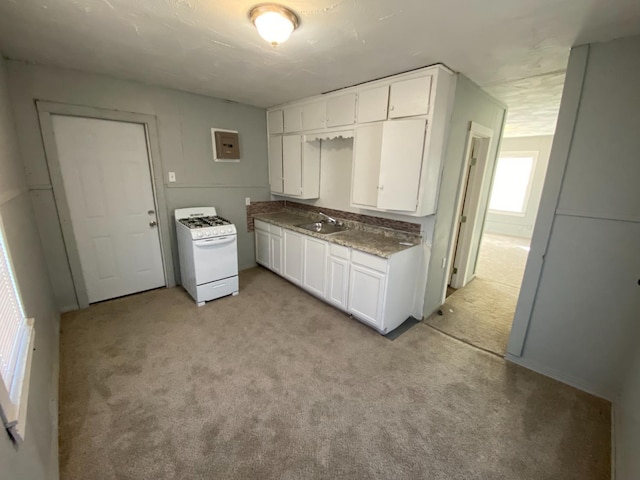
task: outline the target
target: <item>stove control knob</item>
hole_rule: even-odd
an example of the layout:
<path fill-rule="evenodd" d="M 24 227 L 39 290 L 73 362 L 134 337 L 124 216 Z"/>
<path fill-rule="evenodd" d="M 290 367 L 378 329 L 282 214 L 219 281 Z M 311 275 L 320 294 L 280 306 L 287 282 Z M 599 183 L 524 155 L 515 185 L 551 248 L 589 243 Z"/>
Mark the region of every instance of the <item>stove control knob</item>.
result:
<path fill-rule="evenodd" d="M 197 237 L 199 237 L 199 238 L 203 236 L 203 233 L 201 232 L 197 232 Z"/>
<path fill-rule="evenodd" d="M 230 229 L 227 229 L 228 234 L 229 233 L 233 233 L 233 229 L 232 228 L 228 228 Z"/>

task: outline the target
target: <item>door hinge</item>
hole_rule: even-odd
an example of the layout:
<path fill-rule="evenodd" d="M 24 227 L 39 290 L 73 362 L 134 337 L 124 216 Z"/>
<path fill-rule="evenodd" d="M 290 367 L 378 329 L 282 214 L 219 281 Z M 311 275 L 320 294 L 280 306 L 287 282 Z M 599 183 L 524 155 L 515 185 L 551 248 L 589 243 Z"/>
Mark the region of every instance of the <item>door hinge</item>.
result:
<path fill-rule="evenodd" d="M 466 223 L 467 219 L 467 217 L 463 215 L 462 217 L 461 215 L 460 223 Z"/>
<path fill-rule="evenodd" d="M 455 267 L 453 269 L 453 274 L 457 274 L 458 273 L 458 269 L 459 268 Z"/>
<path fill-rule="evenodd" d="M 471 161 L 471 166 L 475 166 L 477 162 L 477 158 L 472 158 Z"/>

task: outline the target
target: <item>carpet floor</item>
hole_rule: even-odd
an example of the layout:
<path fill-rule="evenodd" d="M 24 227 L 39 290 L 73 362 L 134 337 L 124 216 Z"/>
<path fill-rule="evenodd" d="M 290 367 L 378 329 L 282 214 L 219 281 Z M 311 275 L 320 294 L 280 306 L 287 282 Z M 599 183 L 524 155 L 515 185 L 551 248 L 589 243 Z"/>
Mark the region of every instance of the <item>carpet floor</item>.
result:
<path fill-rule="evenodd" d="M 60 427 L 61 480 L 214 479 L 480 479 L 593 480 L 610 478 L 610 404 L 462 343 L 420 323 L 392 341 L 311 296 L 263 268 L 241 271 L 239 296 L 212 301 L 199 309 L 181 288 L 156 290 L 107 302 L 63 315 L 61 334 Z"/>
<path fill-rule="evenodd" d="M 476 272 L 476 278 L 462 288 L 456 290 L 447 297 L 445 303 L 441 308 L 442 316 L 436 313 L 426 319 L 427 323 L 438 330 L 463 341 L 502 356 L 505 354 L 529 249 L 529 240 L 513 237 L 484 233 L 481 245 Z"/>

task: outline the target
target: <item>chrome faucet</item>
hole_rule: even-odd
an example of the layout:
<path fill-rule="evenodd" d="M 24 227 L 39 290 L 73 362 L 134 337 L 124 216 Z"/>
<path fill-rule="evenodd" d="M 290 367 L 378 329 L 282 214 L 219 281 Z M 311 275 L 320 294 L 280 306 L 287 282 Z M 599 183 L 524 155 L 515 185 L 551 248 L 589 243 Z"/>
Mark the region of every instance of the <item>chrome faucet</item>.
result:
<path fill-rule="evenodd" d="M 339 223 L 337 220 L 321 212 L 319 212 L 319 215 L 326 218 L 328 222 L 328 223 L 336 225 L 340 224 Z"/>

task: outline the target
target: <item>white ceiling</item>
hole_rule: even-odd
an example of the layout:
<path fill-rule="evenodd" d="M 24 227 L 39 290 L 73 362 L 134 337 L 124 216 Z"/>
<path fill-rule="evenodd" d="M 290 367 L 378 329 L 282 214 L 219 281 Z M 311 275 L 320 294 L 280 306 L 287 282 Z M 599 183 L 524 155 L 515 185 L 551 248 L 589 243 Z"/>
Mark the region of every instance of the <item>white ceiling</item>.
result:
<path fill-rule="evenodd" d="M 246 16 L 254 1 L 235 0 L 1 0 L 0 5 L 0 51 L 7 57 L 126 78 L 261 106 L 269 106 L 439 62 L 466 75 L 510 106 L 509 135 L 553 133 L 569 49 L 572 45 L 605 40 L 640 33 L 640 0 L 282 0 L 300 16 L 301 26 L 286 43 L 274 49 L 260 38 Z"/>

